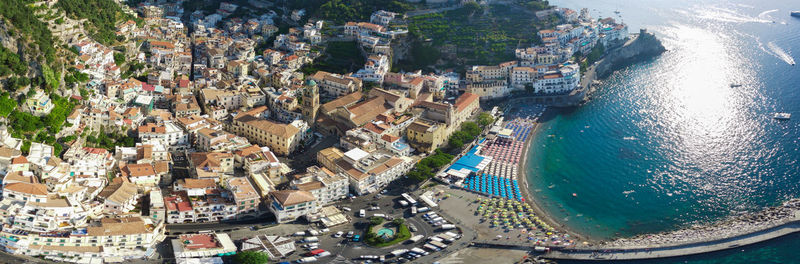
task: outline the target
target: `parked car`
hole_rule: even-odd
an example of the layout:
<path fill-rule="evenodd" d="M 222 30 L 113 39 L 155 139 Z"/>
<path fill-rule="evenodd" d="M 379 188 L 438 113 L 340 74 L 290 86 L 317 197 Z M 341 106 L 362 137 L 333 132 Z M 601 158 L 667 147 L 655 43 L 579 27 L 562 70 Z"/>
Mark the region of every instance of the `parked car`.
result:
<path fill-rule="evenodd" d="M 342 207 L 342 211 L 343 210 L 347 212 L 350 212 L 352 209 L 348 207 Z"/>
<path fill-rule="evenodd" d="M 354 235 L 354 231 L 348 231 L 347 235 L 345 236 L 348 238 L 352 238 Z"/>
<path fill-rule="evenodd" d="M 366 216 L 366 211 L 363 209 L 362 208 L 359 212 L 359 217 L 363 218 L 364 217 Z"/>
<path fill-rule="evenodd" d="M 343 231 L 339 231 L 332 236 L 336 238 L 343 237 L 341 236 L 345 233 Z"/>
<path fill-rule="evenodd" d="M 409 223 L 408 225 L 409 229 L 413 232 L 417 232 L 418 230 L 417 228 L 413 223 Z"/>
<path fill-rule="evenodd" d="M 353 242 L 359 242 L 360 240 L 360 235 L 354 235 L 352 239 Z"/>

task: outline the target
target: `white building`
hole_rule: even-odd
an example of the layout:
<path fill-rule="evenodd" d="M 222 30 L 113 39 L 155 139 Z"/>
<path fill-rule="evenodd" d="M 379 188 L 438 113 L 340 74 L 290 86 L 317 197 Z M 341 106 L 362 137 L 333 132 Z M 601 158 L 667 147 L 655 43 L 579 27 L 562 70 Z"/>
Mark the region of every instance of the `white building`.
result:
<path fill-rule="evenodd" d="M 222 233 L 205 233 L 203 234 L 187 234 L 181 235 L 176 239 L 172 239 L 171 243 L 175 258 L 199 258 L 215 256 L 236 252 L 237 249 L 230 237 L 226 234 Z"/>
<path fill-rule="evenodd" d="M 291 183 L 292 187 L 298 190 L 310 192 L 316 198 L 316 202 L 320 207 L 337 200 L 346 198 L 348 193 L 349 185 L 348 179 L 342 174 L 334 173 L 325 168 L 320 168 L 316 166 L 307 168 L 307 173 Z"/>
<path fill-rule="evenodd" d="M 310 192 L 298 190 L 283 190 L 279 191 L 273 191 L 269 193 L 270 200 L 271 202 L 269 208 L 276 218 L 278 223 L 284 223 L 293 221 L 300 217 L 304 217 L 316 213 L 319 209 L 316 202 L 316 198 Z"/>

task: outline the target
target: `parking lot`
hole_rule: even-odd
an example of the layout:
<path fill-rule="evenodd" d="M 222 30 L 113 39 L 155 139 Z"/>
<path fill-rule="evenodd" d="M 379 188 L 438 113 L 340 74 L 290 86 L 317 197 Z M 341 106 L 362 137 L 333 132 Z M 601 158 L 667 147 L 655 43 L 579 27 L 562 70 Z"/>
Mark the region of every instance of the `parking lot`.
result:
<path fill-rule="evenodd" d="M 342 210 L 351 219 L 349 223 L 331 228 L 327 233 L 318 235 L 318 248 L 331 252 L 333 256 L 321 258 L 320 261 L 332 261 L 337 255 L 354 262 L 369 262 L 360 256 L 386 256 L 386 262 L 399 262 L 401 258 L 388 256 L 391 251 L 401 249 L 411 249 L 415 247 L 429 251 L 428 255 L 414 261 L 426 263 L 434 261 L 468 245 L 474 235 L 471 231 L 467 230 L 468 234 L 464 234 L 463 238 L 450 242 L 445 242 L 447 248 L 437 252 L 423 248 L 429 237 L 444 233 L 446 231 L 427 222 L 423 218 L 424 213 L 411 214 L 410 206 L 403 207 L 398 201 L 402 199 L 401 194 L 406 190 L 403 184 L 394 184 L 395 188 L 388 188 L 382 193 L 375 193 L 338 202 L 334 205 L 340 208 L 349 208 L 350 212 Z M 412 236 L 423 235 L 423 239 L 415 243 L 409 240 L 401 243 L 381 248 L 374 248 L 367 245 L 362 241 L 354 242 L 351 238 L 347 238 L 347 233 L 352 231 L 354 235 L 358 235 L 363 239 L 366 234 L 366 228 L 369 224 L 368 218 L 375 214 L 383 214 L 388 219 L 394 219 L 401 218 L 405 220 L 406 225 L 415 227 L 416 231 L 412 231 Z M 303 247 L 304 243 L 296 243 L 297 252 L 283 261 L 300 259 L 311 250 Z M 453 223 L 457 221 L 441 214 L 435 207 L 431 212 L 435 212 L 449 223 Z M 365 209 L 366 217 L 358 217 L 361 209 Z M 459 229 L 447 230 L 453 233 L 460 233 Z M 344 233 L 340 238 L 333 235 L 338 232 Z M 412 196 L 416 198 L 419 193 L 413 193 Z M 296 236 L 296 240 L 300 240 L 304 237 Z M 282 235 L 292 235 L 292 233 L 286 233 Z M 322 228 L 317 226 L 316 231 Z"/>

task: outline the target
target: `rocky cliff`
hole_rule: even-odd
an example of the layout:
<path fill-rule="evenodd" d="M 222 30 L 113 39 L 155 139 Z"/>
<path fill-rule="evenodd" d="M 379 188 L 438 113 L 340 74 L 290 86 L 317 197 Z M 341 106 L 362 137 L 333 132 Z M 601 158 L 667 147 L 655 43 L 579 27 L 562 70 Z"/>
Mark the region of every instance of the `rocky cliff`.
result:
<path fill-rule="evenodd" d="M 605 57 L 597 66 L 596 73 L 599 78 L 605 78 L 615 71 L 623 68 L 635 63 L 643 61 L 659 55 L 666 51 L 665 47 L 662 44 L 654 35 L 643 30 L 642 30 L 637 38 L 624 45 L 623 46 L 610 51 Z"/>

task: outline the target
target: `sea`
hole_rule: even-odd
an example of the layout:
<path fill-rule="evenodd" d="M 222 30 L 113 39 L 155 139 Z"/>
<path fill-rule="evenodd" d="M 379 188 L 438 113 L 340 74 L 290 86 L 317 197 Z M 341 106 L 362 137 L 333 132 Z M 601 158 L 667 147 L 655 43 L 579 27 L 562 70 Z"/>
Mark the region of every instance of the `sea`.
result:
<path fill-rule="evenodd" d="M 550 4 L 579 10 L 586 7 L 593 17 L 612 17 L 627 24 L 632 34 L 643 28 L 660 38 L 668 51 L 660 56 L 625 68 L 604 79 L 588 103 L 577 108 L 563 110 L 552 119 L 544 121 L 538 133 L 533 137 L 528 159 L 527 173 L 532 193 L 542 207 L 569 229 L 593 238 L 604 239 L 665 231 L 716 221 L 732 215 L 755 212 L 793 198 L 800 198 L 800 68 L 792 65 L 800 59 L 800 18 L 790 17 L 790 10 L 800 10 L 800 0 L 745 1 L 741 0 L 592 0 L 552 0 Z M 800 263 L 800 234 L 748 247 L 706 255 L 660 261 L 655 263 Z M 796 118 L 786 121 L 772 119 L 775 112 L 789 112 Z"/>

